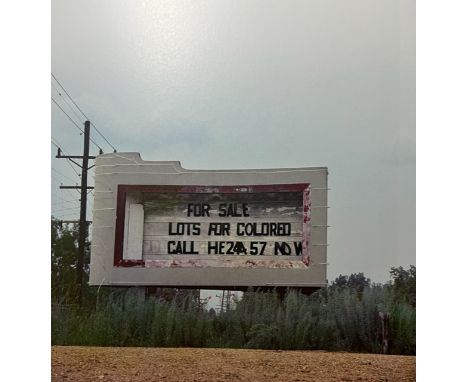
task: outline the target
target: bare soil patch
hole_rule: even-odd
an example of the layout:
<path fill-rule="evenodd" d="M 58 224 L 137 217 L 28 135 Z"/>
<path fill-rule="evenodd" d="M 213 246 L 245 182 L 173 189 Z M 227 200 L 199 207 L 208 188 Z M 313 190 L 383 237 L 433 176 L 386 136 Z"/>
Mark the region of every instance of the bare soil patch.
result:
<path fill-rule="evenodd" d="M 416 380 L 416 356 L 402 356 L 313 351 L 285 351 L 187 348 L 129 348 L 52 346 L 52 381 L 106 381 L 119 382 L 130 381 L 134 382 L 145 381 L 181 382 L 192 381 L 254 381 L 265 382 L 276 381 L 280 382 L 295 381 L 372 381 L 399 382 Z"/>

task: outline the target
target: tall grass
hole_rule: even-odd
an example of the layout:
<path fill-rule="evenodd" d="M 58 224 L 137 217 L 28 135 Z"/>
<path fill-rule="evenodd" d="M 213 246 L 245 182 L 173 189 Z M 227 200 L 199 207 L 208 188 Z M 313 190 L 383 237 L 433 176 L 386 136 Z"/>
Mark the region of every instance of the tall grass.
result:
<path fill-rule="evenodd" d="M 155 298 L 143 298 L 131 289 L 122 294 L 110 294 L 92 310 L 56 310 L 52 316 L 52 343 L 59 345 L 184 347 L 220 347 L 276 349 L 313 349 L 378 353 L 382 351 L 382 324 L 378 312 L 388 313 L 390 318 L 390 352 L 396 354 L 415 354 L 415 308 L 403 303 L 394 302 L 390 292 L 382 287 L 370 287 L 359 293 L 353 289 L 327 290 L 306 296 L 290 290 L 281 302 L 275 293 L 246 292 L 234 309 L 212 317 L 191 298 L 169 302 Z"/>

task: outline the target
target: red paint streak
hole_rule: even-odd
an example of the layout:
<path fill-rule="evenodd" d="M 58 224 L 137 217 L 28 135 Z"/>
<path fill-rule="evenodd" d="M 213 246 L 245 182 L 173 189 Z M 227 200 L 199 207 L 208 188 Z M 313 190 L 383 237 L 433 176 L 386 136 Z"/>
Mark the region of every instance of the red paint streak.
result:
<path fill-rule="evenodd" d="M 144 268 L 145 262 L 144 260 L 127 260 L 121 259 L 116 266 L 125 267 L 143 266 Z"/>
<path fill-rule="evenodd" d="M 196 260 L 188 260 L 188 265 L 189 263 L 190 267 L 194 267 L 199 268 L 204 266 L 200 263 L 199 259 L 198 261 Z"/>
<path fill-rule="evenodd" d="M 301 261 L 296 262 L 281 260 L 238 260 L 236 261 L 230 260 L 212 259 L 210 260 L 149 260 L 145 262 L 145 267 L 150 268 L 206 268 L 213 267 L 236 268 L 272 268 L 276 269 L 293 268 L 304 268 L 305 264 Z"/>
<path fill-rule="evenodd" d="M 302 260 L 304 264 L 308 267 L 310 263 L 309 245 L 310 229 L 310 223 L 309 223 L 311 219 L 310 215 L 311 211 L 310 206 L 311 201 L 310 200 L 310 184 L 303 191 L 303 229 L 302 252 Z"/>
<path fill-rule="evenodd" d="M 123 193 L 136 191 L 143 192 L 153 192 L 176 193 L 246 193 L 269 192 L 302 192 L 308 188 L 309 184 L 300 183 L 298 184 L 284 184 L 262 185 L 246 185 L 224 186 L 198 186 L 189 185 L 191 186 L 169 185 L 118 185 L 118 193 L 123 191 Z"/>

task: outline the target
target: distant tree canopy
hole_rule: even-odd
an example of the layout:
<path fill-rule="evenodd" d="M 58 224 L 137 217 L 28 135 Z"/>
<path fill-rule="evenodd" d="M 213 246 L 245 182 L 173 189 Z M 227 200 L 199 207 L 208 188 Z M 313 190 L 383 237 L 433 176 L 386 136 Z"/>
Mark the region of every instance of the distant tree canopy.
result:
<path fill-rule="evenodd" d="M 391 280 L 385 285 L 392 291 L 393 299 L 397 302 L 404 302 L 416 308 L 416 268 L 414 265 L 410 265 L 409 269 L 406 270 L 402 267 L 392 267 L 390 271 Z M 330 289 L 343 289 L 347 288 L 355 290 L 361 293 L 367 287 L 371 287 L 371 280 L 362 273 L 353 273 L 348 276 L 340 274 L 330 285 Z"/>
<path fill-rule="evenodd" d="M 391 267 L 390 273 L 392 280 L 391 284 L 393 289 L 394 297 L 397 302 L 405 302 L 409 304 L 414 307 L 416 307 L 416 267 L 412 264 L 408 270 L 406 270 L 402 267 Z"/>
<path fill-rule="evenodd" d="M 341 274 L 331 283 L 331 288 L 336 288 L 341 289 L 346 288 L 350 288 L 362 293 L 365 288 L 370 286 L 371 279 L 365 277 L 363 273 L 360 273 L 354 273 L 347 276 Z"/>

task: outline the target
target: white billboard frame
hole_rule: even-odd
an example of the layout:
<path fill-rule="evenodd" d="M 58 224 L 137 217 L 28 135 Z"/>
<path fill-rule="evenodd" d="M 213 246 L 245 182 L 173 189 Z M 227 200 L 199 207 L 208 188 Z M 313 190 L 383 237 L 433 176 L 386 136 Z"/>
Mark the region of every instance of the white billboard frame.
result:
<path fill-rule="evenodd" d="M 276 169 L 219 170 L 188 170 L 181 167 L 179 162 L 165 162 L 143 161 L 138 153 L 114 153 L 97 156 L 95 166 L 95 198 L 94 202 L 90 273 L 90 285 L 178 287 L 209 289 L 245 289 L 249 287 L 320 287 L 326 285 L 327 251 L 327 182 L 328 170 L 324 167 Z M 215 256 L 211 259 L 184 255 L 165 256 L 164 260 L 145 260 L 139 250 L 143 234 L 142 217 L 143 211 L 141 206 L 127 203 L 127 195 L 134 191 L 142 192 L 189 193 L 194 194 L 227 193 L 231 195 L 250 193 L 303 193 L 303 206 L 302 255 L 300 260 L 280 257 L 273 259 L 269 255 L 263 259 L 252 256 Z"/>

